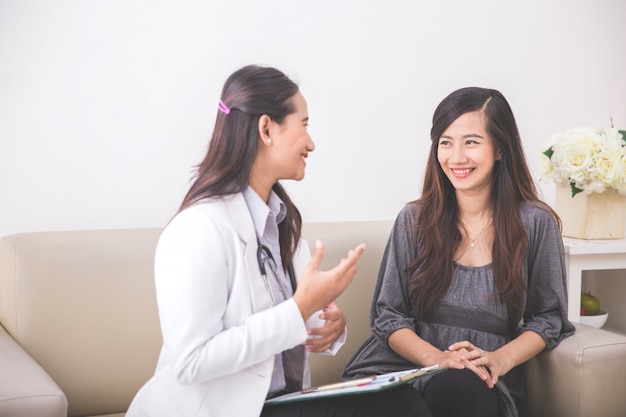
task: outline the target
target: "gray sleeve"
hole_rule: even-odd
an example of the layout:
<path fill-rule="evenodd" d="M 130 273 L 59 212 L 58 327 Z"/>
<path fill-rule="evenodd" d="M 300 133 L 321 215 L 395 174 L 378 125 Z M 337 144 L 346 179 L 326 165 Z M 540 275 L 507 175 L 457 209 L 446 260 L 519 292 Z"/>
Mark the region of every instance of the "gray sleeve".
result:
<path fill-rule="evenodd" d="M 527 231 L 529 240 L 527 261 L 525 267 L 525 271 L 527 282 L 527 299 L 521 331 L 531 330 L 539 334 L 546 343 L 546 349 L 551 349 L 557 346 L 561 340 L 574 333 L 574 327 L 567 319 L 567 289 L 563 242 L 557 223 L 552 214 L 536 207 L 527 206 L 523 210 L 522 215 Z"/>
<path fill-rule="evenodd" d="M 373 333 L 380 343 L 387 345 L 387 339 L 394 332 L 402 328 L 409 328 L 415 331 L 415 320 L 411 314 L 411 303 L 407 286 L 409 275 L 406 270 L 415 255 L 413 223 L 416 207 L 413 203 L 404 207 L 397 217 L 386 247 L 380 267 L 370 312 L 370 324 Z"/>

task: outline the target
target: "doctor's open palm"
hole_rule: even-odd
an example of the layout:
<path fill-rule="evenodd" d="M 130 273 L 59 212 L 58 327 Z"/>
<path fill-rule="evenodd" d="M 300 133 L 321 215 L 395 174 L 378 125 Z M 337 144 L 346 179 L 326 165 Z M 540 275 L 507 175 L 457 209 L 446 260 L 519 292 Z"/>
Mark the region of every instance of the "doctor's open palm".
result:
<path fill-rule="evenodd" d="M 305 268 L 301 279 L 298 284 L 296 291 L 293 297 L 301 312 L 303 319 L 307 320 L 312 314 L 328 305 L 337 299 L 352 281 L 357 269 L 357 262 L 361 255 L 365 249 L 365 245 L 361 244 L 355 248 L 348 251 L 347 257 L 342 259 L 336 267 L 326 271 L 320 271 L 320 265 L 324 255 L 324 244 L 320 241 L 316 241 L 316 246 L 312 258 Z"/>

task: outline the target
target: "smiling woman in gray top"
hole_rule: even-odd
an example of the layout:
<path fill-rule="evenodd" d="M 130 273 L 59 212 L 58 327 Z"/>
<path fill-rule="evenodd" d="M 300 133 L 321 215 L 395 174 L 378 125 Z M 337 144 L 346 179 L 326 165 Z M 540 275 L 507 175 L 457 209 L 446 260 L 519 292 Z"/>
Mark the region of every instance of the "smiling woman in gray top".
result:
<path fill-rule="evenodd" d="M 416 394 L 423 397 L 434 417 L 475 416 L 523 416 L 525 407 L 525 384 L 522 364 L 545 349 L 552 349 L 564 338 L 574 333 L 574 328 L 567 318 L 566 282 L 563 247 L 557 214 L 540 200 L 525 160 L 515 119 L 505 98 L 496 90 L 471 87 L 457 90 L 444 99 L 435 111 L 431 133 L 432 144 L 421 197 L 404 208 L 397 218 L 383 258 L 371 308 L 372 333 L 345 368 L 344 377 L 348 378 L 420 366 L 440 365 L 448 371 L 416 380 Z"/>

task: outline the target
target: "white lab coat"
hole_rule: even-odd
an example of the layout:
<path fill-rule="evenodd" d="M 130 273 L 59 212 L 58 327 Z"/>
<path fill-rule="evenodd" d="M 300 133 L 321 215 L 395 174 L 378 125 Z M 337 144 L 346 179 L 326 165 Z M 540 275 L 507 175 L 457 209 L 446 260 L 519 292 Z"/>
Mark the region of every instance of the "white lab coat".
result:
<path fill-rule="evenodd" d="M 182 417 L 201 416 L 250 417 L 259 415 L 269 388 L 274 362 L 274 355 L 304 342 L 307 338 L 306 327 L 296 303 L 291 298 L 274 307 L 259 270 L 257 259 L 257 241 L 253 222 L 242 193 L 204 201 L 179 213 L 164 230 L 158 242 L 155 259 L 155 280 L 163 343 L 155 374 L 138 392 L 125 417 Z M 308 245 L 303 240 L 293 262 L 297 278 L 310 258 Z M 305 386 L 310 384 L 308 352 L 305 359 Z M 333 354 L 343 343 L 344 336 L 333 347 Z"/>

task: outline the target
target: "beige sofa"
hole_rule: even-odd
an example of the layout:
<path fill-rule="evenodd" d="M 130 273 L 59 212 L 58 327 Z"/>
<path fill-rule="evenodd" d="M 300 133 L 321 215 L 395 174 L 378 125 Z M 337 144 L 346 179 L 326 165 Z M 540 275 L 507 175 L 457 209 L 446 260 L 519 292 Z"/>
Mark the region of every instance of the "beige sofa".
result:
<path fill-rule="evenodd" d="M 0 416 L 122 416 L 138 388 L 153 372 L 161 342 L 153 284 L 153 254 L 160 229 L 127 229 L 115 230 L 27 233 L 4 237 L 0 241 L 0 403 Z M 578 325 L 578 332 L 553 351 L 541 354 L 527 365 L 528 384 L 533 417 L 622 417 L 626 415 L 626 337 Z M 350 247 L 362 242 L 368 245 L 355 280 L 339 301 L 348 319 L 348 342 L 336 357 L 316 356 L 313 360 L 313 383 L 320 384 L 337 380 L 343 366 L 368 333 L 369 305 L 379 263 L 391 226 L 390 222 L 305 223 L 303 236 L 311 242 L 321 238 L 327 246 L 325 266 L 336 263 Z"/>

